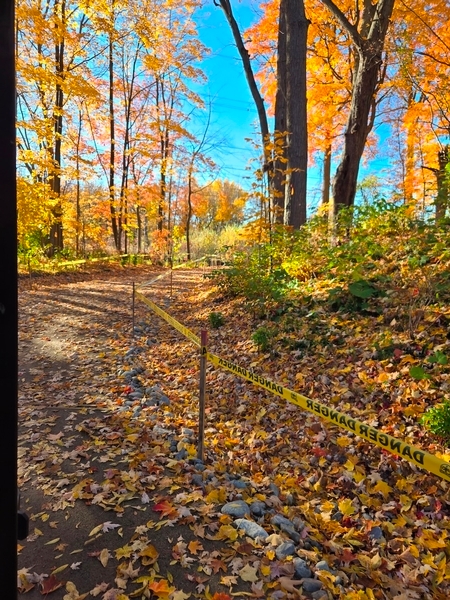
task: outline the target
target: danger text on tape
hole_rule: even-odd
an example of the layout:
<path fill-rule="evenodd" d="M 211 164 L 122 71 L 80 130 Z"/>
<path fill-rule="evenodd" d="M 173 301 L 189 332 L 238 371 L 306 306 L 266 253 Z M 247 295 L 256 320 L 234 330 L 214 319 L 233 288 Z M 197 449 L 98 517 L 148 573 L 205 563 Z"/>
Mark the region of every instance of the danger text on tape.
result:
<path fill-rule="evenodd" d="M 360 421 L 286 388 L 264 377 L 236 364 L 208 352 L 207 356 L 208 360 L 217 366 L 222 367 L 241 377 L 246 379 L 297 405 L 301 408 L 315 414 L 340 427 L 372 443 L 393 454 L 397 455 L 438 476 L 450 481 L 450 464 L 429 453 L 397 439 L 370 426 Z"/>
<path fill-rule="evenodd" d="M 257 374 L 228 360 L 208 352 L 206 347 L 201 345 L 200 338 L 172 317 L 153 302 L 137 291 L 136 296 L 149 306 L 153 311 L 201 348 L 201 352 L 214 365 L 225 369 L 297 405 L 301 408 L 319 416 L 336 425 L 372 443 L 393 454 L 397 455 L 422 468 L 450 482 L 450 464 L 429 453 L 395 438 L 372 427 L 360 421 L 280 385 L 263 376 Z"/>

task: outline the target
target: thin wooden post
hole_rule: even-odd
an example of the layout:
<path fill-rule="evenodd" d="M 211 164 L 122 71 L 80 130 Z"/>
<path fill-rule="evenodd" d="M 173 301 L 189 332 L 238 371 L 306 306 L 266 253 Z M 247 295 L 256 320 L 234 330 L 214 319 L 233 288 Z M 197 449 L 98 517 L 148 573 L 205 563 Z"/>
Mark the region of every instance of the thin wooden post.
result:
<path fill-rule="evenodd" d="M 134 339 L 135 333 L 135 283 L 133 280 L 132 287 L 132 336 Z"/>
<path fill-rule="evenodd" d="M 205 405 L 206 383 L 207 346 L 207 330 L 201 330 L 201 346 L 200 369 L 199 401 L 199 425 L 197 458 L 203 462 L 204 460 L 204 440 L 205 418 Z"/>

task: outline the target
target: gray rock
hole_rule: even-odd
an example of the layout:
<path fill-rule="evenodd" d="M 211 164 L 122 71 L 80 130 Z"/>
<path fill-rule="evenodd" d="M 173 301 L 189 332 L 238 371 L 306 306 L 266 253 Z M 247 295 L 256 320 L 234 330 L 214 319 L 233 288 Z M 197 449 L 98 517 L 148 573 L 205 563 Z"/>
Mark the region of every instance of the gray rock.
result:
<path fill-rule="evenodd" d="M 178 460 L 183 460 L 187 458 L 188 454 L 185 448 L 180 449 L 175 455 L 175 459 Z"/>
<path fill-rule="evenodd" d="M 274 484 L 275 483 L 270 483 L 269 487 L 273 494 L 278 497 L 280 493 L 279 487 Z"/>
<path fill-rule="evenodd" d="M 256 517 L 260 517 L 264 515 L 266 513 L 267 509 L 267 508 L 264 502 L 260 501 L 254 501 L 250 506 L 250 510 L 252 515 Z"/>
<path fill-rule="evenodd" d="M 287 506 L 291 506 L 295 505 L 295 498 L 293 494 L 289 493 L 287 493 L 285 498 L 285 502 Z"/>
<path fill-rule="evenodd" d="M 282 515 L 278 514 L 277 514 L 272 517 L 271 522 L 272 524 L 281 528 L 281 524 L 292 528 L 295 528 L 294 523 L 290 520 Z"/>
<path fill-rule="evenodd" d="M 155 425 L 153 429 L 153 433 L 156 435 L 167 435 L 171 434 L 171 431 L 169 430 L 156 425 Z"/>
<path fill-rule="evenodd" d="M 260 538 L 265 539 L 268 537 L 268 533 L 260 526 L 255 522 L 244 519 L 236 519 L 234 522 L 237 528 L 242 529 L 250 537 L 254 539 L 259 537 Z"/>
<path fill-rule="evenodd" d="M 313 599 L 316 600 L 328 600 L 328 594 L 323 590 L 319 590 L 311 594 Z"/>
<path fill-rule="evenodd" d="M 282 531 L 288 535 L 290 539 L 291 539 L 297 544 L 300 542 L 301 538 L 300 534 L 292 527 L 285 525 L 281 525 L 280 528 Z"/>
<path fill-rule="evenodd" d="M 122 373 L 122 376 L 126 379 L 127 379 L 131 380 L 137 373 L 135 369 L 134 369 L 130 371 L 126 371 Z"/>
<path fill-rule="evenodd" d="M 370 531 L 369 534 L 368 534 L 370 538 L 374 540 L 378 540 L 382 538 L 383 537 L 383 533 L 382 529 L 378 526 L 374 526 Z"/>
<path fill-rule="evenodd" d="M 328 564 L 325 560 L 322 560 L 317 563 L 315 567 L 317 571 L 318 570 L 327 571 L 331 573 L 333 573 L 333 570 Z"/>
<path fill-rule="evenodd" d="M 305 578 L 302 582 L 302 588 L 304 592 L 309 593 L 313 593 L 318 591 L 322 589 L 323 585 L 319 580 L 311 579 L 313 578 Z"/>
<path fill-rule="evenodd" d="M 192 483 L 193 483 L 198 486 L 204 487 L 204 483 L 202 475 L 198 474 L 193 474 L 191 479 Z"/>
<path fill-rule="evenodd" d="M 135 390 L 128 395 L 129 397 L 130 398 L 134 400 L 138 400 L 142 398 L 143 397 L 143 393 L 141 391 L 137 390 Z"/>
<path fill-rule="evenodd" d="M 343 513 L 340 512 L 340 511 L 336 511 L 331 517 L 332 520 L 339 522 L 341 521 L 343 517 Z"/>
<path fill-rule="evenodd" d="M 244 489 L 248 487 L 247 486 L 246 482 L 239 479 L 238 480 L 234 480 L 232 481 L 232 485 L 236 488 L 240 489 Z"/>
<path fill-rule="evenodd" d="M 194 430 L 189 428 L 183 427 L 185 428 L 182 428 L 181 432 L 183 436 L 194 436 L 195 434 Z"/>
<path fill-rule="evenodd" d="M 281 545 L 277 547 L 276 551 L 276 555 L 279 561 L 289 556 L 293 556 L 295 554 L 296 550 L 294 543 L 287 541 L 281 544 Z"/>
<path fill-rule="evenodd" d="M 312 578 L 312 573 L 307 564 L 303 559 L 297 557 L 292 560 L 294 566 L 295 576 L 300 579 L 307 578 Z"/>
<path fill-rule="evenodd" d="M 239 518 L 243 517 L 250 514 L 250 507 L 245 501 L 241 500 L 237 500 L 235 501 L 229 502 L 224 505 L 221 510 L 222 514 L 224 514 Z"/>

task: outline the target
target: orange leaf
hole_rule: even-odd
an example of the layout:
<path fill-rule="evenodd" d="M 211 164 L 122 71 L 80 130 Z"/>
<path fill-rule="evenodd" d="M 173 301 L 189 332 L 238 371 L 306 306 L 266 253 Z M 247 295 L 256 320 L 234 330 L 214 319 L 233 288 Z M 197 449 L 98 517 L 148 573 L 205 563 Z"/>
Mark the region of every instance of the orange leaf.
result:
<path fill-rule="evenodd" d="M 199 550 L 203 550 L 203 547 L 201 543 L 197 540 L 193 540 L 189 543 L 188 547 L 190 552 L 195 555 Z"/>
<path fill-rule="evenodd" d="M 168 580 L 163 579 L 158 581 L 154 581 L 148 585 L 149 589 L 160 598 L 164 600 L 168 598 L 170 593 L 174 591 L 175 588 L 169 586 Z"/>
<path fill-rule="evenodd" d="M 165 499 L 160 502 L 154 505 L 152 510 L 156 512 L 160 512 L 161 514 L 161 518 L 166 517 L 174 516 L 178 514 L 177 511 L 173 505 L 166 499 Z"/>

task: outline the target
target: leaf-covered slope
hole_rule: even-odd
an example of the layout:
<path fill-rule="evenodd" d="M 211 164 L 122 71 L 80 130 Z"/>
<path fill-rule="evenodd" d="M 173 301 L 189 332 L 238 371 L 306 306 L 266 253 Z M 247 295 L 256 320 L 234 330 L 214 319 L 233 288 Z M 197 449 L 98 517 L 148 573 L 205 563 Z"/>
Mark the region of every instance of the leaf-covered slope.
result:
<path fill-rule="evenodd" d="M 36 288 L 22 295 L 24 360 L 34 359 L 34 375 L 28 365 L 21 396 L 21 485 L 25 499 L 35 487 L 46 495 L 32 520 L 32 536 L 20 554 L 22 589 L 35 585 L 28 597 L 39 590 L 33 574 L 45 558 L 46 569 L 67 567 L 43 581 L 44 590 L 68 580 L 82 593 L 107 598 L 149 597 L 154 598 L 220 597 L 293 598 L 299 597 L 366 598 L 448 598 L 448 546 L 449 508 L 448 483 L 277 398 L 227 372 L 208 367 L 207 387 L 206 460 L 196 459 L 198 420 L 198 349 L 140 303 L 137 307 L 135 339 L 131 339 L 130 278 L 127 285 L 85 283 L 56 288 Z M 276 320 L 256 321 L 242 300 L 223 298 L 201 272 L 175 272 L 172 299 L 167 282 L 159 282 L 147 295 L 195 333 L 208 326 L 210 312 L 222 312 L 226 324 L 209 332 L 209 348 L 213 352 L 427 450 L 444 455 L 446 449 L 417 423 L 426 408 L 445 397 L 449 367 L 426 358 L 447 353 L 447 310 L 425 306 L 405 312 L 401 294 L 385 302 L 381 314 L 338 311 L 313 297 L 288 304 Z M 261 324 L 274 330 L 270 348 L 263 355 L 251 337 Z M 226 503 L 241 500 L 249 507 L 245 514 L 221 512 Z M 92 521 L 78 525 L 74 517 L 81 506 Z M 258 524 L 267 535 L 254 538 L 246 520 Z M 70 365 L 65 373 L 54 373 L 56 357 Z M 54 591 L 54 599 L 71 593 L 70 586 Z M 87 571 L 100 578 L 87 586 Z M 420 368 L 428 377 L 419 377 L 412 367 Z M 74 546 L 70 537 L 81 530 Z"/>

